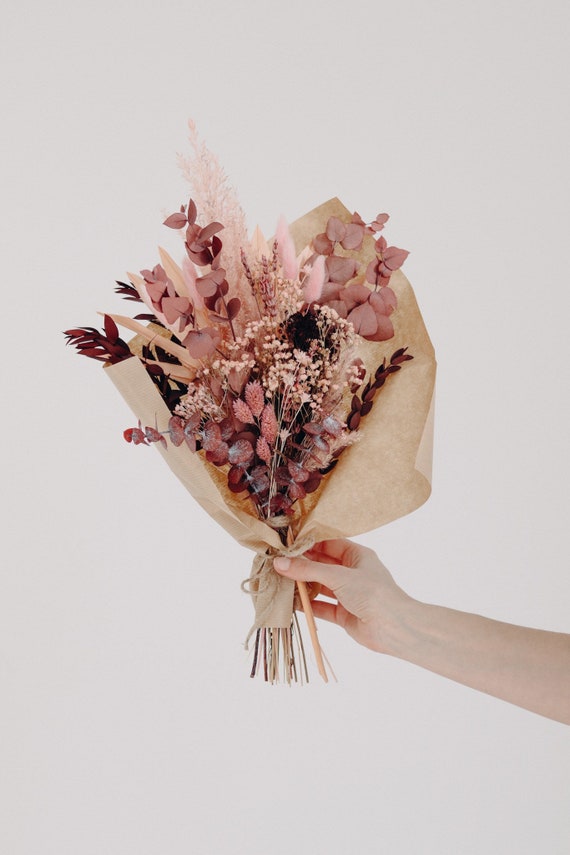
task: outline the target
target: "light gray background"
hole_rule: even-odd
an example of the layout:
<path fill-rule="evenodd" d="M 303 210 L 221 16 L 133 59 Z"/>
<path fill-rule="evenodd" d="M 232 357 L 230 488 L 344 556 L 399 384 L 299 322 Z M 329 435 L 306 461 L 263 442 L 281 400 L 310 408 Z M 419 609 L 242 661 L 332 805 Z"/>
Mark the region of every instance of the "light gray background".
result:
<path fill-rule="evenodd" d="M 3 556 L 0 635 L 2 686 L 0 849 L 8 855 L 371 854 L 440 855 L 567 853 L 570 839 L 568 729 L 410 666 L 365 652 L 332 626 L 322 626 L 321 638 L 341 682 L 290 689 L 250 681 L 242 641 L 251 619 L 250 603 L 238 588 L 251 558 L 201 512 L 152 450 L 126 447 L 120 434 L 133 418 L 99 368 L 65 349 L 61 329 L 99 323 L 95 311 L 128 309 L 112 292 L 114 279 L 156 262 L 162 214 L 175 209 L 188 192 L 175 164 L 175 151 L 186 151 L 185 122 L 191 115 L 237 187 L 250 224 L 271 233 L 280 212 L 292 220 L 334 194 L 367 218 L 387 209 L 390 240 L 412 251 L 404 269 L 415 288 L 439 358 L 434 493 L 422 510 L 360 540 L 376 548 L 403 587 L 418 598 L 522 624 L 569 632 L 568 529 L 568 359 L 569 12 L 563 2 L 298 2 L 98 2 L 2 3 L 2 362 Z"/>

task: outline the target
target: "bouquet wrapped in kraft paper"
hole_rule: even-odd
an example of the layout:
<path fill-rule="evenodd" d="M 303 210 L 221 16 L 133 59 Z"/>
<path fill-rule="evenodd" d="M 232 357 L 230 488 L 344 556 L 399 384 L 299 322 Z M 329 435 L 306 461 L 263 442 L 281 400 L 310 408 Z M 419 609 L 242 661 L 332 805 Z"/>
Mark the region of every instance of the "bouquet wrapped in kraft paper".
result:
<path fill-rule="evenodd" d="M 103 332 L 90 327 L 67 330 L 68 339 L 82 354 L 104 362 L 106 372 L 136 416 L 139 425 L 125 430 L 125 439 L 137 445 L 155 444 L 175 475 L 208 514 L 243 546 L 255 552 L 250 578 L 243 585 L 254 602 L 252 677 L 259 672 L 268 682 L 308 680 L 307 659 L 295 610 L 303 608 L 319 674 L 328 679 L 306 585 L 283 578 L 272 569 L 275 555 L 300 555 L 320 540 L 359 535 L 412 512 L 428 498 L 431 487 L 435 356 L 410 284 L 399 269 L 408 252 L 389 245 L 381 233 L 389 216 L 381 213 L 368 223 L 333 198 L 288 226 L 281 219 L 274 239 L 267 243 L 257 229 L 248 241 L 243 213 L 215 157 L 200 144 L 191 125 L 194 157 L 180 162 L 193 187 L 193 199 L 164 222 L 183 235 L 186 258 L 180 266 L 161 248 L 160 263 L 118 284 L 116 291 L 128 300 L 143 303 L 150 311 L 133 318 L 106 314 Z M 119 336 L 118 325 L 136 333 L 128 344 Z"/>

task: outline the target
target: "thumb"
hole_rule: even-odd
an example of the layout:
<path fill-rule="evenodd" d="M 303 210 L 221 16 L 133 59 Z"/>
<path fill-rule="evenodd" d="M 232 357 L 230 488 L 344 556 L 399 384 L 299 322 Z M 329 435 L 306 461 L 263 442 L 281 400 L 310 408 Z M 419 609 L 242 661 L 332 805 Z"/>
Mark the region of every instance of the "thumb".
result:
<path fill-rule="evenodd" d="M 332 590 L 339 586 L 346 580 L 347 568 L 341 565 L 334 565 L 317 562 L 301 557 L 290 558 L 281 556 L 274 559 L 274 569 L 280 574 L 296 580 L 296 581 L 315 582 L 322 584 Z"/>

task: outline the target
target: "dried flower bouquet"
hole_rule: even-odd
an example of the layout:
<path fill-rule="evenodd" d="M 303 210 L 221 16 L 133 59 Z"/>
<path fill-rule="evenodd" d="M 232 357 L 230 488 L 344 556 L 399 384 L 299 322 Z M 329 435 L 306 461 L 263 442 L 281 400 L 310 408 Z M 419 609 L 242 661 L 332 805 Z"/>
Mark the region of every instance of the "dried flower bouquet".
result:
<path fill-rule="evenodd" d="M 80 353 L 100 361 L 140 421 L 125 431 L 125 439 L 135 444 L 156 444 L 172 469 L 203 507 L 240 542 L 257 552 L 247 588 L 255 603 L 253 675 L 260 671 L 269 682 L 309 679 L 297 618 L 294 583 L 273 572 L 272 559 L 278 553 L 300 554 L 319 538 L 360 534 L 414 509 L 429 496 L 431 469 L 431 417 L 435 366 L 433 351 L 410 287 L 399 270 L 408 253 L 390 245 L 380 233 L 389 217 L 383 213 L 367 224 L 333 199 L 288 228 L 281 219 L 274 239 L 267 243 L 258 230 L 248 241 L 243 213 L 215 157 L 200 144 L 191 124 L 192 158 L 180 162 L 193 187 L 193 198 L 164 222 L 183 235 L 186 255 L 181 267 L 161 248 L 160 263 L 116 285 L 118 294 L 149 309 L 133 318 L 106 314 L 102 333 L 88 327 L 65 332 Z M 328 679 L 305 584 L 296 588 L 307 620 L 319 672 Z M 119 337 L 118 325 L 137 334 L 129 344 Z M 387 346 L 397 329 L 397 348 Z"/>

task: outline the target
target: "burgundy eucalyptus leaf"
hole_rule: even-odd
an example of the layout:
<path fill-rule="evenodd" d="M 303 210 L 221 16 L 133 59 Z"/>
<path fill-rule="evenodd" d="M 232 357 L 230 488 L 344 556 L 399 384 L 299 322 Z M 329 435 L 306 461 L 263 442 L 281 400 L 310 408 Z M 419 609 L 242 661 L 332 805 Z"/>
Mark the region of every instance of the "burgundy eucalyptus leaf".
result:
<path fill-rule="evenodd" d="M 303 485 L 295 481 L 292 481 L 289 486 L 288 490 L 288 494 L 291 499 L 296 500 L 303 499 L 306 495 L 306 491 L 303 486 Z"/>
<path fill-rule="evenodd" d="M 304 489 L 307 494 L 311 493 L 318 489 L 320 485 L 322 478 L 322 474 L 316 471 L 310 473 L 309 478 L 303 484 Z"/>
<path fill-rule="evenodd" d="M 181 446 L 185 439 L 184 424 L 179 416 L 172 416 L 169 420 L 168 425 L 168 429 L 170 433 L 170 437 L 172 444 L 176 447 Z"/>
<path fill-rule="evenodd" d="M 123 437 L 127 442 L 131 442 L 135 445 L 142 444 L 147 444 L 145 434 L 141 428 L 139 423 L 139 427 L 126 429 L 123 433 Z"/>
<path fill-rule="evenodd" d="M 234 466 L 244 466 L 251 462 L 254 456 L 254 450 L 250 442 L 244 439 L 238 439 L 229 449 L 229 462 Z"/>
<path fill-rule="evenodd" d="M 309 472 L 305 469 L 299 464 L 293 461 L 287 461 L 287 468 L 290 475 L 293 480 L 298 483 L 302 483 L 307 480 L 309 476 Z"/>
<path fill-rule="evenodd" d="M 329 415 L 323 419 L 322 426 L 325 432 L 334 437 L 338 437 L 342 431 L 342 424 L 334 417 Z"/>
<path fill-rule="evenodd" d="M 206 451 L 206 459 L 210 462 L 217 466 L 221 466 L 227 463 L 229 458 L 229 448 L 226 442 L 220 442 L 220 444 L 213 450 Z"/>
<path fill-rule="evenodd" d="M 313 445 L 319 452 L 323 452 L 328 453 L 330 450 L 330 446 L 328 442 L 321 436 L 315 436 L 313 441 Z"/>
<path fill-rule="evenodd" d="M 192 358 L 199 359 L 204 358 L 214 352 L 216 345 L 209 333 L 205 330 L 191 330 L 184 339 L 183 343 Z"/>
<path fill-rule="evenodd" d="M 220 422 L 218 423 L 221 433 L 221 437 L 224 442 L 228 442 L 232 437 L 234 433 L 234 429 L 233 420 L 230 418 L 225 418 Z"/>
<path fill-rule="evenodd" d="M 204 426 L 202 434 L 202 447 L 207 451 L 213 451 L 222 443 L 221 431 L 217 423 L 209 419 Z"/>

